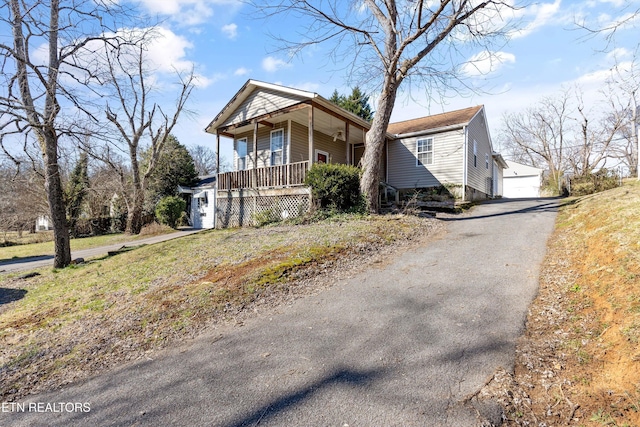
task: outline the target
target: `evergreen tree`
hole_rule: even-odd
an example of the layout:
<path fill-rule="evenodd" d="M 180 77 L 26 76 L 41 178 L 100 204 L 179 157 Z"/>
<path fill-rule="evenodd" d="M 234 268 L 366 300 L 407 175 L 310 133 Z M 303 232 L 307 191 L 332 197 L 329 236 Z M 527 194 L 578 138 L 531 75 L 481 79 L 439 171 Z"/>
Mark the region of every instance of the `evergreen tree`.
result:
<path fill-rule="evenodd" d="M 77 237 L 76 223 L 82 212 L 82 205 L 89 188 L 88 165 L 88 158 L 86 152 L 81 152 L 79 159 L 71 173 L 68 185 L 66 191 L 65 203 L 66 205 L 68 226 L 73 237 Z"/>
<path fill-rule="evenodd" d="M 337 90 L 335 90 L 329 100 L 335 104 L 357 115 L 367 121 L 371 122 L 373 119 L 373 112 L 368 102 L 370 97 L 363 92 L 357 85 L 356 87 L 352 88 L 352 92 L 348 97 L 344 95 L 339 94 Z"/>
<path fill-rule="evenodd" d="M 195 185 L 198 181 L 198 174 L 195 167 L 193 159 L 186 147 L 179 142 L 175 136 L 170 135 L 165 145 L 157 162 L 156 168 L 150 177 L 147 189 L 149 202 L 154 206 L 161 198 L 169 196 L 176 196 L 178 193 L 178 186 L 182 186 L 189 187 Z"/>

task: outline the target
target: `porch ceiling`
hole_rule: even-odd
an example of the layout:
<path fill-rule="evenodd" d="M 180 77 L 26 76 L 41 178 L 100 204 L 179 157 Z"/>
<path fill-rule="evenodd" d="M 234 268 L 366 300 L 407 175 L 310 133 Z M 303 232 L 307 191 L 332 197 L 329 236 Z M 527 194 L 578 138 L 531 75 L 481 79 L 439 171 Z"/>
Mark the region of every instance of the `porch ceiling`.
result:
<path fill-rule="evenodd" d="M 336 134 L 336 132 L 341 131 L 344 139 L 346 122 L 324 111 L 320 108 L 314 108 L 314 130 L 330 136 Z M 270 124 L 285 122 L 289 120 L 307 127 L 309 122 L 309 111 L 310 105 L 303 108 L 294 109 L 291 111 L 268 118 L 258 119 L 259 127 L 264 127 Z M 356 144 L 364 143 L 365 139 L 365 132 L 359 127 L 352 124 L 349 127 L 349 143 Z M 224 132 L 233 135 L 251 131 L 253 130 L 253 124 L 249 123 Z"/>

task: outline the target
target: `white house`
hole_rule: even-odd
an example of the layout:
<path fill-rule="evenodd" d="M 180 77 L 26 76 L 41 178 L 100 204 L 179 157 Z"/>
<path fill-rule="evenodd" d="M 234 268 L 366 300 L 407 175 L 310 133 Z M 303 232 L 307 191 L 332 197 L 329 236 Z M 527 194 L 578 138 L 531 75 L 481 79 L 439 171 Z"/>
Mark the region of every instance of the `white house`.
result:
<path fill-rule="evenodd" d="M 233 141 L 233 171 L 219 174 L 216 183 L 216 227 L 220 228 L 253 225 L 260 216 L 283 218 L 300 215 L 310 207 L 310 189 L 304 185 L 308 170 L 316 163 L 359 165 L 364 152 L 366 136 L 371 124 L 354 114 L 341 108 L 316 93 L 250 79 L 214 118 L 205 131 L 217 136 L 216 150 L 219 154 L 222 137 Z M 380 179 L 399 196 L 411 193 L 448 198 L 444 203 L 454 204 L 456 200 L 464 202 L 500 196 L 502 171 L 506 165 L 500 155 L 494 152 L 484 106 L 479 106 L 390 124 L 386 132 Z"/>
<path fill-rule="evenodd" d="M 480 105 L 473 107 L 390 124 L 387 131 L 390 135 L 387 146 L 387 183 L 400 190 L 446 186 L 462 201 L 480 200 L 500 196 L 502 171 L 506 165 L 501 155 L 493 150 L 484 106 Z"/>
<path fill-rule="evenodd" d="M 43 231 L 52 230 L 53 228 L 52 224 L 48 215 L 39 215 L 36 220 L 36 224 L 35 229 L 37 231 Z"/>
<path fill-rule="evenodd" d="M 540 191 L 542 180 L 543 169 L 538 168 L 506 160 L 508 168 L 504 170 L 503 183 L 503 197 L 508 198 L 531 198 L 540 197 Z"/>
<path fill-rule="evenodd" d="M 184 187 L 179 187 L 179 192 L 186 195 L 187 207 L 187 212 L 190 224 L 194 228 L 205 228 L 203 229 L 215 228 L 216 222 L 216 214 L 215 210 L 216 202 L 216 175 L 202 177 L 196 186 L 188 188 Z"/>

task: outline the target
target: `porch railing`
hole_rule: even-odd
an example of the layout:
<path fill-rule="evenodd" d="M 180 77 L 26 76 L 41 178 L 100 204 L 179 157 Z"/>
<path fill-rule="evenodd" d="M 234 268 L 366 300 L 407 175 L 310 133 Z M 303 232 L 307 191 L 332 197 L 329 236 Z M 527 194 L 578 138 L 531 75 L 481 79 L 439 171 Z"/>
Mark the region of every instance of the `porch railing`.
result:
<path fill-rule="evenodd" d="M 223 173 L 219 174 L 217 183 L 220 190 L 272 188 L 298 186 L 303 185 L 309 168 L 309 161 L 303 161 L 289 164 Z"/>

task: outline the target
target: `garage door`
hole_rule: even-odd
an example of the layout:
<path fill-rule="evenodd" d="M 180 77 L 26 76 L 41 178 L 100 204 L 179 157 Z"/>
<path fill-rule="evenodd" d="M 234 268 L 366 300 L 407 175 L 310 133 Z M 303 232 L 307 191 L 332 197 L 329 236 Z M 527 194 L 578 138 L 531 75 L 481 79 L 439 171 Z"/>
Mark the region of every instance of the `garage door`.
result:
<path fill-rule="evenodd" d="M 532 198 L 539 197 L 540 193 L 539 178 L 538 176 L 531 176 L 527 177 L 505 177 L 503 180 L 503 197 L 508 198 Z"/>

